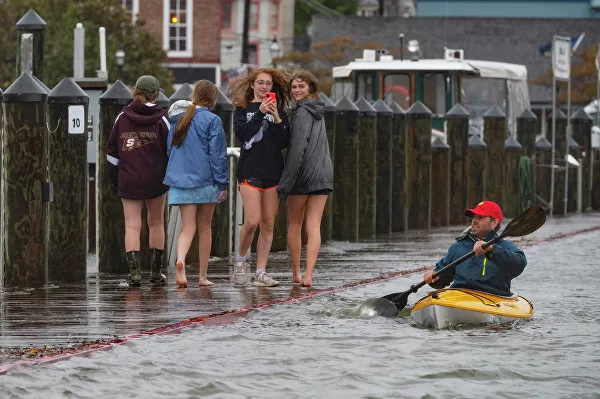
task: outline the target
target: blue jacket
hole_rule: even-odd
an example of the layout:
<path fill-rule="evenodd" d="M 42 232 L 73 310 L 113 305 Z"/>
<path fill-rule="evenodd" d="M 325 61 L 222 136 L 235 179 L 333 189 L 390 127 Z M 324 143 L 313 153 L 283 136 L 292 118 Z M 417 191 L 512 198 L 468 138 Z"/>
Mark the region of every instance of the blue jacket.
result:
<path fill-rule="evenodd" d="M 227 156 L 227 146 L 223 126 L 220 117 L 212 113 L 206 107 L 197 107 L 196 112 L 190 124 L 186 138 L 180 147 L 173 146 L 172 141 L 176 126 L 189 102 L 178 101 L 174 103 L 169 111 L 172 119 L 167 141 L 167 153 L 169 158 L 164 183 L 169 186 L 180 188 L 198 188 L 215 185 L 222 191 L 229 187 L 229 172 Z"/>
<path fill-rule="evenodd" d="M 511 289 L 511 280 L 522 273 L 527 263 L 524 253 L 510 241 L 502 240 L 494 244 L 494 250 L 481 256 L 474 256 L 456 266 L 454 273 L 450 270 L 442 274 L 437 282 L 430 285 L 435 288 L 442 288 L 452 282 L 451 288 L 464 288 L 482 291 L 501 296 L 512 296 Z M 436 272 L 455 260 L 472 251 L 476 239 L 470 233 L 458 238 L 456 242 L 452 245 L 444 258 L 437 262 L 435 270 Z M 497 236 L 497 232 L 491 231 L 484 241 L 488 241 Z"/>

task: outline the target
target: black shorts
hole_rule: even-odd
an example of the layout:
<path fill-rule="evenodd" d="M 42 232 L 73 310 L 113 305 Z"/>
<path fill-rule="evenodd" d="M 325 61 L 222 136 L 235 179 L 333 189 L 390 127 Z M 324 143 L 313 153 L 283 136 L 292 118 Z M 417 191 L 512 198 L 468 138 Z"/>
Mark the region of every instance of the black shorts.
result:
<path fill-rule="evenodd" d="M 249 178 L 245 179 L 238 184 L 238 190 L 242 186 L 248 186 L 254 189 L 261 191 L 276 189 L 278 182 L 260 179 L 261 178 Z"/>

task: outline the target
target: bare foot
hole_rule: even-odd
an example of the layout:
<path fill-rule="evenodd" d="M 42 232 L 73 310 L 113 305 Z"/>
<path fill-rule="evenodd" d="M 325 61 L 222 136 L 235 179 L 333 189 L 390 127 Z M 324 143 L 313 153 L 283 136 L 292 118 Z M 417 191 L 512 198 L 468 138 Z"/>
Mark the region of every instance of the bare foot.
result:
<path fill-rule="evenodd" d="M 187 288 L 187 281 L 185 273 L 185 267 L 183 262 L 178 260 L 176 264 L 176 282 L 177 286 L 183 288 Z"/>
<path fill-rule="evenodd" d="M 302 281 L 301 271 L 299 265 L 297 268 L 294 266 L 292 266 L 293 270 L 293 274 L 292 281 L 297 284 L 301 283 Z"/>
<path fill-rule="evenodd" d="M 198 284 L 200 287 L 205 286 L 213 286 L 216 284 L 206 279 L 199 279 L 199 284 Z"/>
<path fill-rule="evenodd" d="M 308 280 L 305 278 L 303 278 L 300 283 L 300 286 L 305 287 L 311 287 L 312 285 L 312 280 Z"/>
<path fill-rule="evenodd" d="M 298 284 L 300 284 L 302 281 L 302 279 L 301 275 L 294 275 L 292 279 L 293 283 Z"/>

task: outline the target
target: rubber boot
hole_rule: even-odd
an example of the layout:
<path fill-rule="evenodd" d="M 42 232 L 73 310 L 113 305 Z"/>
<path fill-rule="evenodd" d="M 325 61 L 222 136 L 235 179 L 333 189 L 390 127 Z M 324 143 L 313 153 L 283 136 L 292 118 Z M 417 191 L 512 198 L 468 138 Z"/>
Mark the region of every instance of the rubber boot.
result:
<path fill-rule="evenodd" d="M 140 255 L 140 251 L 130 251 L 125 254 L 126 258 L 129 268 L 129 276 L 127 281 L 130 286 L 141 286 L 141 278 Z"/>
<path fill-rule="evenodd" d="M 150 251 L 151 256 L 150 261 L 150 267 L 151 271 L 150 278 L 150 282 L 153 284 L 161 285 L 166 283 L 166 276 L 162 272 L 163 262 L 163 258 L 164 250 L 160 250 L 155 248 L 151 248 Z"/>

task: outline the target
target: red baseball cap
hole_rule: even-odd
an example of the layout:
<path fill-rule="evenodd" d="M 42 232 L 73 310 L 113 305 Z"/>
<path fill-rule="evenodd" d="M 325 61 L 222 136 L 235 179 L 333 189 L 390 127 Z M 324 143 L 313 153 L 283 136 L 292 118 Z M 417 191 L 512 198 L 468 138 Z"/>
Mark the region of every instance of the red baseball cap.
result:
<path fill-rule="evenodd" d="M 473 217 L 474 215 L 485 216 L 491 217 L 498 220 L 499 224 L 502 222 L 503 216 L 501 209 L 497 203 L 490 201 L 486 201 L 484 200 L 477 205 L 474 209 L 466 209 L 463 214 L 468 217 Z"/>

